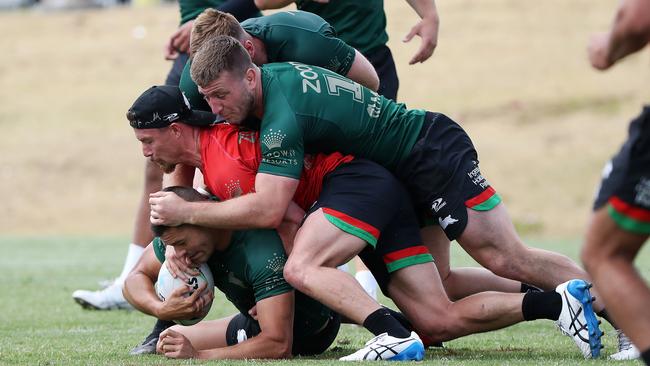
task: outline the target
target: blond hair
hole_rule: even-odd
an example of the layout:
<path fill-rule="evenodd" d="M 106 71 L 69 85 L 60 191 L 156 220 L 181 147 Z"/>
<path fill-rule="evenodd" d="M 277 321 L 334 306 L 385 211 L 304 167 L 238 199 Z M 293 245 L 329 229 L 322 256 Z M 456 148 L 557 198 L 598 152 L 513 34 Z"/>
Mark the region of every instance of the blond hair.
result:
<path fill-rule="evenodd" d="M 190 56 L 192 57 L 196 52 L 206 41 L 214 36 L 223 35 L 230 36 L 242 41 L 245 39 L 246 33 L 240 25 L 235 17 L 228 13 L 213 9 L 205 9 L 195 20 L 191 31 L 190 44 Z"/>
<path fill-rule="evenodd" d="M 253 66 L 250 56 L 238 40 L 229 36 L 219 35 L 208 40 L 195 52 L 190 70 L 191 77 L 199 87 L 204 88 L 218 78 L 223 71 L 230 72 L 237 76 L 243 77 L 245 71 Z"/>

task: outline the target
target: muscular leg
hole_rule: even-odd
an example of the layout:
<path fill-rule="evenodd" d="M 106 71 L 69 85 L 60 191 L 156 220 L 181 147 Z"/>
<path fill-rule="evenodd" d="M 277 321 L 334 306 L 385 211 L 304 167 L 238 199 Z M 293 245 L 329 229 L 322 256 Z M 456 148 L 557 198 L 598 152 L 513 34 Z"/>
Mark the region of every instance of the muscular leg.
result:
<path fill-rule="evenodd" d="M 573 279 L 582 279 L 590 281 L 588 274 L 568 257 L 554 252 L 526 246 L 518 236 L 503 203 L 500 203 L 490 211 L 475 211 L 468 208 L 468 225 L 457 240 L 467 253 L 483 266 L 500 276 L 530 284 L 546 290 L 551 290 L 561 283 Z M 601 311 L 604 307 L 599 299 L 594 305 L 595 311 Z M 592 291 L 595 296 L 599 297 L 596 292 Z"/>
<path fill-rule="evenodd" d="M 520 282 L 500 277 L 484 268 L 463 267 L 459 268 L 450 268 L 450 243 L 443 231 L 439 226 L 429 226 L 421 229 L 422 239 L 434 258 L 447 295 L 453 301 L 477 293 L 487 291 L 494 291 L 510 293 L 518 293 L 521 289 L 521 284 Z"/>
<path fill-rule="evenodd" d="M 284 268 L 285 279 L 298 290 L 324 304 L 345 317 L 358 324 L 362 324 L 368 315 L 381 308 L 379 304 L 368 296 L 362 287 L 350 274 L 336 269 L 335 267 L 350 260 L 367 245 L 362 239 L 344 232 L 331 224 L 324 216 L 321 208 L 313 213 L 309 215 L 296 235 L 293 249 Z"/>
<path fill-rule="evenodd" d="M 156 164 L 147 159 L 145 165 L 145 178 L 143 190 L 139 205 L 136 214 L 134 231 L 133 236 L 133 243 L 144 248 L 152 241 L 153 237 L 150 227 L 150 217 L 149 194 L 162 190 L 162 185 L 163 173 Z"/>
<path fill-rule="evenodd" d="M 415 326 L 434 341 L 447 341 L 464 335 L 498 329 L 523 321 L 522 306 L 523 294 L 510 294 L 491 292 L 485 292 L 467 297 L 456 302 L 450 301 L 446 295 L 441 281 L 433 262 L 406 267 L 392 273 L 388 289 L 390 296 L 398 307 Z M 422 278 L 430 278 L 430 281 L 422 281 Z"/>
<path fill-rule="evenodd" d="M 631 339 L 639 349 L 646 350 L 650 348 L 650 313 L 648 309 L 650 302 L 650 290 L 647 284 L 634 268 L 632 263 L 641 247 L 648 238 L 648 235 L 634 234 L 620 229 L 604 208 L 595 212 L 592 218 L 587 232 L 586 239 L 581 255 L 583 261 L 589 273 L 598 287 L 609 312 L 616 322 Z"/>

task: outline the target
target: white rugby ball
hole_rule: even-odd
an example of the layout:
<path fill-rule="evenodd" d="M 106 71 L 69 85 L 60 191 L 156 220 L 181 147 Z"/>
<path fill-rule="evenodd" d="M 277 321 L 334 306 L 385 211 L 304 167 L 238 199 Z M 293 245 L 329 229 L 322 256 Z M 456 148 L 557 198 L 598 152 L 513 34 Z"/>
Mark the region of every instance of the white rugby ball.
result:
<path fill-rule="evenodd" d="M 191 277 L 185 282 L 179 278 L 174 278 L 168 270 L 166 263 L 163 263 L 158 275 L 158 279 L 155 285 L 155 290 L 159 298 L 163 301 L 168 298 L 173 291 L 179 287 L 185 287 L 189 285 L 195 290 L 199 288 L 203 283 L 207 283 L 207 286 L 205 290 L 214 293 L 214 281 L 213 276 L 207 264 L 202 264 L 199 268 L 199 273 L 197 276 Z M 208 312 L 213 302 L 211 302 L 205 306 L 204 316 L 196 317 L 197 318 L 173 320 L 178 324 L 187 326 L 195 324 L 202 320 Z M 186 296 L 190 296 L 195 292 L 191 290 Z"/>

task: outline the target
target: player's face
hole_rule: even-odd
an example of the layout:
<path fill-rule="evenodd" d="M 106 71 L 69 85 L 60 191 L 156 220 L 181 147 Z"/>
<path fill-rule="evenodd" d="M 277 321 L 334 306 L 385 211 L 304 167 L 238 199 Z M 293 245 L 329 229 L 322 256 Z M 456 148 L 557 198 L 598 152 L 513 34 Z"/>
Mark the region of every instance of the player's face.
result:
<path fill-rule="evenodd" d="M 134 129 L 135 134 L 137 139 L 141 142 L 142 146 L 143 155 L 159 166 L 165 173 L 169 173 L 173 172 L 177 163 L 175 160 L 179 153 L 174 148 L 176 144 L 172 139 L 170 128 L 166 127 L 167 128 L 153 129 Z"/>
<path fill-rule="evenodd" d="M 169 228 L 165 232 L 162 239 L 165 244 L 173 246 L 177 255 L 184 260 L 187 264 L 197 266 L 201 264 L 206 263 L 214 251 L 214 240 L 211 235 L 210 230 L 196 226 L 190 225 L 181 225 L 181 226 Z"/>
<path fill-rule="evenodd" d="M 240 124 L 248 115 L 252 111 L 254 99 L 253 92 L 249 87 L 247 80 L 248 75 L 241 76 L 230 72 L 225 71 L 220 74 L 218 78 L 209 84 L 204 88 L 199 87 L 199 91 L 203 94 L 213 113 L 217 114 L 223 117 L 231 124 Z"/>

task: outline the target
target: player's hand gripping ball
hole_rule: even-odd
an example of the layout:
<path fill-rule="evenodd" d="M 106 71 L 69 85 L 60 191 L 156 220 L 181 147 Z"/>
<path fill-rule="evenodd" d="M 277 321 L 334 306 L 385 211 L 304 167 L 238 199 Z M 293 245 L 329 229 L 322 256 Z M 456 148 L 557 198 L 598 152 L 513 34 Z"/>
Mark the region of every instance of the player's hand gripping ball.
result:
<path fill-rule="evenodd" d="M 189 285 L 192 290 L 185 296 L 191 296 L 203 283 L 207 283 L 206 289 L 204 291 L 214 292 L 214 281 L 213 276 L 209 268 L 206 264 L 202 264 L 199 268 L 199 275 L 190 277 L 186 282 L 179 278 L 174 278 L 168 270 L 167 266 L 164 262 L 159 272 L 158 279 L 155 285 L 155 291 L 159 298 L 163 301 L 170 296 L 175 289 Z M 196 324 L 203 319 L 208 312 L 213 302 L 211 302 L 205 306 L 204 315 L 190 319 L 174 320 L 177 324 L 179 324 L 187 326 Z"/>

